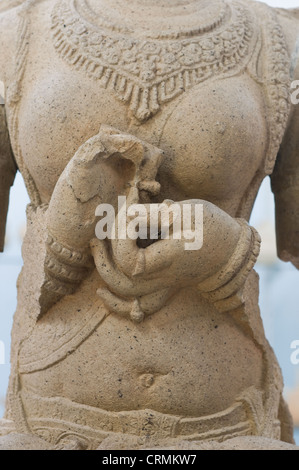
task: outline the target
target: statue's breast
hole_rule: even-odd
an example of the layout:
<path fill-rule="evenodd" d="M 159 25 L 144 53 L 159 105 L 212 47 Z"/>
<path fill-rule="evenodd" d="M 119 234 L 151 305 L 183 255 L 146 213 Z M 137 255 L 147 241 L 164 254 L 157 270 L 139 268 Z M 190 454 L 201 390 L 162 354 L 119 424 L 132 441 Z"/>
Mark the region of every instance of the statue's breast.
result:
<path fill-rule="evenodd" d="M 44 201 L 48 201 L 59 177 L 68 162 L 83 143 L 97 133 L 101 124 L 106 124 L 130 133 L 159 147 L 166 152 L 159 176 L 163 192 L 162 197 L 177 199 L 192 198 L 204 198 L 216 202 L 241 197 L 245 189 L 249 184 L 264 158 L 267 138 L 266 122 L 262 94 L 258 86 L 246 75 L 229 79 L 208 81 L 193 88 L 162 108 L 156 115 L 141 124 L 129 118 L 126 104 L 116 99 L 113 92 L 97 86 L 97 83 L 80 72 L 73 73 L 58 62 L 52 70 L 42 71 L 22 100 L 19 113 L 19 142 L 25 163 L 31 174 Z"/>
<path fill-rule="evenodd" d="M 288 102 L 289 76 L 285 72 L 290 66 L 283 35 L 274 11 L 260 4 L 251 9 L 243 2 L 210 2 L 213 14 L 209 23 L 201 24 L 199 15 L 193 29 L 151 34 L 142 37 L 133 31 L 107 24 L 100 14 L 90 14 L 85 0 L 64 0 L 42 4 L 39 21 L 30 22 L 28 17 L 21 20 L 16 72 L 11 83 L 7 83 L 7 105 L 13 148 L 20 168 L 31 174 L 40 195 L 34 201 L 49 201 L 57 180 L 68 162 L 83 143 L 98 132 L 101 124 L 106 124 L 134 135 L 165 150 L 165 158 L 159 176 L 162 187 L 161 199 L 205 198 L 234 213 L 259 168 L 270 174 L 287 124 L 289 108 Z M 258 15 L 268 14 L 268 22 L 260 23 Z"/>
<path fill-rule="evenodd" d="M 162 37 L 141 38 L 103 24 L 93 24 L 83 7 L 85 1 L 63 0 L 45 12 L 41 25 L 47 25 L 46 33 L 41 34 L 40 26 L 31 26 L 30 46 L 26 57 L 22 56 L 25 46 L 20 48 L 20 60 L 27 69 L 20 75 L 22 92 L 17 111 L 17 142 L 23 161 L 34 181 L 43 202 L 48 202 L 58 179 L 68 162 L 83 143 L 97 133 L 101 124 L 106 124 L 132 134 L 165 150 L 165 158 L 159 176 L 162 187 L 161 198 L 202 198 L 210 200 L 226 210 L 236 210 L 240 200 L 266 156 L 268 132 L 264 91 L 254 72 L 261 47 L 261 32 L 254 13 L 240 2 L 220 2 L 223 7 L 215 21 L 203 28 Z"/>

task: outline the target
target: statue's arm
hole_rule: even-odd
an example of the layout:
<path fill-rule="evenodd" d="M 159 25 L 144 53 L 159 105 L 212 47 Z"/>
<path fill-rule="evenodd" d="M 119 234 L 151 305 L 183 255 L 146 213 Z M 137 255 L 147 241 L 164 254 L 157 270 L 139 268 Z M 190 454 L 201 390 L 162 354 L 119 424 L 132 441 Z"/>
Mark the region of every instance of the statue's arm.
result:
<path fill-rule="evenodd" d="M 3 1 L 0 0 L 0 81 L 6 86 L 8 85 L 10 80 L 13 75 L 14 71 L 14 58 L 16 49 L 18 34 L 18 29 L 20 24 L 18 14 L 18 8 L 4 9 L 2 5 Z"/>
<path fill-rule="evenodd" d="M 13 156 L 10 144 L 8 132 L 6 123 L 5 108 L 3 104 L 0 104 L 0 252 L 2 252 L 4 248 L 4 239 L 5 235 L 6 219 L 8 208 L 9 196 L 10 188 L 13 183 L 17 169 Z"/>
<path fill-rule="evenodd" d="M 0 3 L 0 80 L 1 84 L 0 101 L 0 252 L 2 252 L 4 247 L 4 243 L 6 220 L 9 198 L 9 192 L 14 180 L 15 175 L 17 170 L 10 144 L 9 135 L 7 127 L 5 108 L 5 100 L 3 95 L 2 97 L 3 92 L 8 85 L 10 77 L 12 73 L 13 65 L 12 60 L 17 36 L 16 32 L 18 23 L 15 9 L 8 8 L 8 2 L 2 1 Z"/>
<path fill-rule="evenodd" d="M 290 48 L 290 52 L 292 59 L 291 75 L 293 88 L 290 91 L 292 105 L 292 109 L 289 124 L 282 143 L 272 177 L 272 187 L 275 197 L 277 248 L 279 258 L 286 262 L 291 261 L 299 270 L 299 9 L 287 11 L 288 18 L 282 21 L 288 21 L 285 26 L 286 36 L 291 39 Z"/>
<path fill-rule="evenodd" d="M 292 16 L 299 20 L 299 8 L 294 8 L 296 9 L 291 9 L 290 12 Z"/>

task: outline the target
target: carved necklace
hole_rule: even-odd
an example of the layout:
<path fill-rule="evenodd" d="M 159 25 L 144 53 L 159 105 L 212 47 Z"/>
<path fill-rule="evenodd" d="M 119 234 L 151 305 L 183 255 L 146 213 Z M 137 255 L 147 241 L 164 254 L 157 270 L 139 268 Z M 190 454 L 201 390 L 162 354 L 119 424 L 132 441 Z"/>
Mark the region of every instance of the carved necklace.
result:
<path fill-rule="evenodd" d="M 143 38 L 138 37 L 126 27 L 115 25 L 108 22 L 91 11 L 85 0 L 64 0 L 57 3 L 52 14 L 52 28 L 55 47 L 65 61 L 79 69 L 83 68 L 88 75 L 97 79 L 100 86 L 112 90 L 121 101 L 128 103 L 130 112 L 138 121 L 143 122 L 157 113 L 163 104 L 172 100 L 185 91 L 211 77 L 231 75 L 239 73 L 250 61 L 258 36 L 250 10 L 240 3 L 234 2 L 229 5 L 221 0 L 218 18 L 207 24 L 194 28 L 162 35 Z"/>

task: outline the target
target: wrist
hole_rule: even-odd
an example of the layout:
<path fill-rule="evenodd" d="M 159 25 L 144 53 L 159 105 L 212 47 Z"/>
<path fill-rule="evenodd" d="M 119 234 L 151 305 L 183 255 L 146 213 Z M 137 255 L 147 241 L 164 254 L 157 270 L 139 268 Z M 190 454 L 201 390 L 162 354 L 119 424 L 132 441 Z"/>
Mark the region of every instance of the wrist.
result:
<path fill-rule="evenodd" d="M 250 227 L 246 221 L 242 219 L 235 219 L 241 225 L 240 237 L 233 253 L 228 260 L 218 272 L 201 283 L 198 287 L 204 298 L 213 303 L 219 311 L 224 312 L 237 308 L 242 302 L 242 295 L 239 295 L 245 283 L 257 260 L 260 250 L 261 239 L 257 231 L 252 227 Z"/>

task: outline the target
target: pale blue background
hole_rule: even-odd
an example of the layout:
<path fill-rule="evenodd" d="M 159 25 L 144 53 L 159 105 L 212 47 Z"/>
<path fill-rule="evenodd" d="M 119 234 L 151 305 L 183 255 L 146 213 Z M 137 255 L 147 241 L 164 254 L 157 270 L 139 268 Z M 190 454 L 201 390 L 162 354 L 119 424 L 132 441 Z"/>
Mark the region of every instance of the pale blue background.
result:
<path fill-rule="evenodd" d="M 284 264 L 273 257 L 274 233 L 274 206 L 268 178 L 263 185 L 256 204 L 251 222 L 265 235 L 264 239 L 263 254 L 257 268 L 261 278 L 261 290 L 260 303 L 267 337 L 274 348 L 282 368 L 286 387 L 286 393 L 297 385 L 299 388 L 299 366 L 292 365 L 290 359 L 291 352 L 290 347 L 291 342 L 299 338 L 299 273 L 289 264 Z M 16 281 L 22 265 L 21 252 L 21 242 L 25 229 L 25 209 L 28 198 L 21 178 L 19 174 L 11 193 L 11 199 L 7 230 L 7 240 L 5 253 L 0 256 L 0 341 L 5 342 L 6 364 L 0 366 L 0 417 L 3 413 L 3 408 L 9 373 L 9 361 L 10 333 L 12 325 L 12 319 L 16 306 Z M 286 7 L 299 7 L 299 0 L 273 0 L 265 2 L 273 6 Z M 299 443 L 299 434 L 297 442 Z"/>

